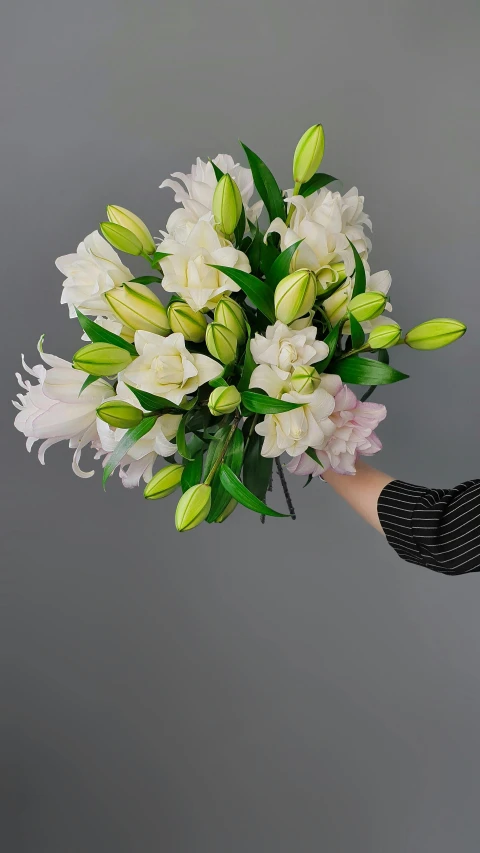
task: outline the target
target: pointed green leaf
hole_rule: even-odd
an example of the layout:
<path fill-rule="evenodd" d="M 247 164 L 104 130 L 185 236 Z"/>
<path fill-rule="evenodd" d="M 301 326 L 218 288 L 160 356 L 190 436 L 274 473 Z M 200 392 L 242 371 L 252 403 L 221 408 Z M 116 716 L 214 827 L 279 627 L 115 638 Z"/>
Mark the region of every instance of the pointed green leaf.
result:
<path fill-rule="evenodd" d="M 271 287 L 275 288 L 278 283 L 290 273 L 290 266 L 294 255 L 303 240 L 303 238 L 293 244 L 280 253 L 272 265 L 268 274 L 267 280 Z"/>
<path fill-rule="evenodd" d="M 318 457 L 317 453 L 316 452 L 313 448 L 310 447 L 306 449 L 306 454 L 322 468 L 324 468 L 324 466 Z"/>
<path fill-rule="evenodd" d="M 267 506 L 265 503 L 258 498 L 244 485 L 227 465 L 222 464 L 220 468 L 220 481 L 230 496 L 247 508 L 262 515 L 267 515 L 273 517 L 289 517 L 291 516 L 276 511 Z"/>
<path fill-rule="evenodd" d="M 182 457 L 188 461 L 193 461 L 193 456 L 189 452 L 186 440 L 186 433 L 187 421 L 189 417 L 188 413 L 182 417 L 177 430 L 176 439 L 177 448 L 179 453 Z"/>
<path fill-rule="evenodd" d="M 302 197 L 307 197 L 316 191 L 337 180 L 334 176 L 322 173 L 316 173 L 306 182 L 301 187 L 299 193 Z"/>
<path fill-rule="evenodd" d="M 181 481 L 182 492 L 184 492 L 193 486 L 201 482 L 202 477 L 203 459 L 203 451 L 199 450 L 193 457 L 192 461 L 188 461 L 184 468 Z"/>
<path fill-rule="evenodd" d="M 377 357 L 378 361 L 388 365 L 389 363 L 389 354 L 388 350 L 384 349 L 377 350 Z M 361 402 L 366 402 L 374 392 L 377 386 L 375 385 L 371 385 L 361 398 Z"/>
<path fill-rule="evenodd" d="M 211 483 L 212 491 L 211 508 L 206 520 L 209 523 L 215 522 L 217 518 L 221 515 L 226 508 L 230 500 L 230 495 L 225 489 L 220 480 L 219 470 L 217 471 Z M 223 462 L 238 476 L 242 467 L 243 457 L 243 436 L 241 431 L 237 428 L 230 442 Z"/>
<path fill-rule="evenodd" d="M 324 372 L 334 357 L 338 342 L 342 325 L 342 321 L 339 321 L 333 329 L 329 332 L 324 341 L 329 346 L 329 354 L 322 360 L 313 365 L 316 370 L 320 373 Z"/>
<path fill-rule="evenodd" d="M 170 253 L 160 252 L 162 251 L 157 251 L 150 257 L 151 265 L 154 266 L 158 264 L 158 262 L 162 260 L 170 255 Z"/>
<path fill-rule="evenodd" d="M 212 161 L 214 160 L 208 159 L 211 164 L 214 171 L 217 182 L 223 177 L 225 173 Z"/>
<path fill-rule="evenodd" d="M 282 193 L 272 173 L 261 159 L 250 149 L 243 143 L 241 143 L 247 157 L 252 174 L 255 186 L 259 194 L 265 205 L 271 221 L 278 217 L 285 220 L 285 206 Z"/>
<path fill-rule="evenodd" d="M 242 393 L 242 402 L 249 411 L 260 414 L 276 414 L 293 410 L 299 408 L 302 404 L 290 402 L 270 397 L 266 395 L 258 393 L 249 390 Z"/>
<path fill-rule="evenodd" d="M 353 349 L 358 349 L 364 345 L 365 339 L 365 335 L 363 330 L 359 322 L 353 314 L 349 314 L 349 319 L 351 331 L 351 335 L 352 345 Z"/>
<path fill-rule="evenodd" d="M 240 286 L 252 303 L 273 323 L 275 322 L 274 300 L 272 291 L 265 282 L 261 281 L 254 276 L 241 270 L 234 268 L 212 264 L 211 266 L 227 276 Z"/>
<path fill-rule="evenodd" d="M 238 390 L 242 392 L 248 389 L 251 376 L 256 366 L 257 366 L 251 354 L 250 345 L 250 340 L 248 340 L 246 345 L 245 352 L 244 362 L 241 377 L 237 385 Z"/>
<path fill-rule="evenodd" d="M 263 444 L 263 437 L 253 432 L 248 439 L 245 454 L 242 477 L 244 485 L 260 500 L 264 500 L 272 475 L 273 459 L 261 455 L 261 451 Z"/>
<path fill-rule="evenodd" d="M 139 283 L 144 285 L 148 285 L 152 283 L 158 283 L 162 281 L 162 278 L 155 276 L 140 276 L 129 281 L 128 284 L 132 283 Z"/>
<path fill-rule="evenodd" d="M 179 412 L 191 410 L 197 401 L 196 397 L 179 406 L 167 399 L 141 390 L 127 384 L 127 386 L 133 393 L 139 401 L 141 406 L 148 411 L 157 411 L 167 408 L 178 409 Z"/>
<path fill-rule="evenodd" d="M 407 375 L 379 361 L 372 359 L 353 356 L 349 358 L 339 359 L 331 363 L 328 371 L 339 375 L 344 382 L 349 383 L 363 385 L 379 385 L 390 384 L 408 378 Z"/>
<path fill-rule="evenodd" d="M 127 430 L 111 455 L 103 471 L 103 485 L 104 489 L 108 479 L 130 449 L 136 442 L 150 431 L 156 422 L 158 416 L 150 416 L 144 418 L 137 426 L 131 429 Z"/>
<path fill-rule="evenodd" d="M 119 336 L 102 327 L 87 317 L 76 308 L 77 316 L 81 326 L 90 339 L 92 343 L 109 343 L 117 346 L 125 350 L 135 357 L 137 352 L 133 344 L 129 343 Z"/>
<path fill-rule="evenodd" d="M 236 246 L 239 246 L 244 236 L 246 225 L 246 219 L 244 206 L 242 205 L 241 213 L 234 233 Z"/>
<path fill-rule="evenodd" d="M 366 271 L 362 260 L 354 244 L 349 239 L 349 242 L 353 252 L 355 261 L 355 280 L 352 295 L 352 299 L 356 296 L 365 292 L 366 288 Z"/>
<path fill-rule="evenodd" d="M 84 390 L 89 387 L 92 383 L 98 380 L 99 378 L 98 376 L 90 375 L 89 374 L 83 383 L 78 395 L 80 398 L 80 396 Z M 113 387 L 112 389 L 112 395 L 113 393 Z"/>

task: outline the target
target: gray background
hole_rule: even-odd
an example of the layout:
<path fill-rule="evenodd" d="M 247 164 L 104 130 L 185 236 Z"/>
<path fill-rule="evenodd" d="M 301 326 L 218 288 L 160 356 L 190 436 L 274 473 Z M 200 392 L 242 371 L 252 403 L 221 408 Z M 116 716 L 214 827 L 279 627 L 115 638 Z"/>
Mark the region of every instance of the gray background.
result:
<path fill-rule="evenodd" d="M 319 482 L 302 492 L 300 480 L 293 485 L 299 520 L 267 522 L 240 510 L 228 524 L 177 536 L 173 524 L 174 500 L 151 504 L 112 481 L 103 495 L 99 476 L 82 482 L 70 472 L 71 452 L 61 445 L 48 451 L 46 469 L 26 453 L 6 402 L 17 390 L 13 376 L 24 350 L 29 364 L 36 363 L 35 341 L 45 331 L 48 350 L 69 358 L 80 343 L 76 326 L 59 303 L 62 277 L 54 268 L 55 257 L 70 251 L 97 225 L 106 202 L 122 204 L 142 214 L 156 234 L 172 206 L 172 193 L 156 188 L 171 170 L 187 170 L 194 158 L 228 150 L 240 157 L 238 137 L 264 156 L 285 186 L 289 184 L 291 154 L 301 131 L 320 119 L 328 132 L 325 168 L 364 191 L 374 224 L 373 269 L 390 268 L 394 277 L 394 316 L 406 327 L 431 316 L 457 316 L 470 324 L 467 337 L 450 349 L 430 354 L 397 351 L 394 362 L 413 378 L 377 395 L 390 409 L 380 433 L 386 448 L 376 464 L 407 480 L 445 486 L 479 474 L 477 361 L 480 308 L 478 276 L 479 20 L 473 3 L 420 0 L 297 0 L 294 4 L 176 0 L 163 9 L 154 1 L 17 0 L 4 15 L 0 59 L 2 99 L 2 328 L 5 417 L 1 475 L 6 608 L 2 620 L 8 652 L 3 687 L 2 849 L 9 853 L 158 853 L 365 851 L 371 853 L 479 851 L 479 576 L 449 579 L 399 561 L 384 542 Z"/>

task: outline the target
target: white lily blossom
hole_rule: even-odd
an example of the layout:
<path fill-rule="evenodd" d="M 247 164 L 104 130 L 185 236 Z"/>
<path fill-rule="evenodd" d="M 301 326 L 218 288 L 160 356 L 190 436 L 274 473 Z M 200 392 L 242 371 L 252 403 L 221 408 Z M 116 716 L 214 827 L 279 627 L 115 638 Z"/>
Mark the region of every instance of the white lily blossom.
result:
<path fill-rule="evenodd" d="M 168 237 L 160 244 L 159 250 L 170 254 L 160 262 L 164 275 L 162 283 L 164 290 L 170 293 L 176 293 L 184 299 L 191 308 L 197 311 L 213 309 L 222 295 L 241 290 L 227 275 L 215 269 L 211 265 L 226 266 L 249 272 L 250 266 L 247 256 L 233 247 L 229 241 L 220 237 L 211 224 L 205 221 L 200 221 L 193 227 L 184 244 Z"/>
<path fill-rule="evenodd" d="M 266 391 L 269 396 L 278 397 L 289 388 L 290 376 L 297 366 L 310 365 L 323 359 L 328 355 L 328 346 L 325 342 L 316 340 L 317 330 L 314 326 L 308 326 L 302 329 L 295 329 L 278 321 L 273 325 L 266 328 L 265 335 L 257 334 L 251 339 L 250 346 L 251 355 L 258 366 L 253 370 L 249 388 L 259 388 Z"/>
<path fill-rule="evenodd" d="M 139 355 L 122 373 L 120 378 L 129 385 L 169 400 L 175 404 L 180 404 L 185 395 L 194 393 L 199 386 L 217 377 L 222 373 L 223 365 L 206 355 L 188 352 L 184 336 L 180 333 L 174 333 L 166 337 L 143 331 L 137 331 L 135 335 L 135 347 Z"/>
<path fill-rule="evenodd" d="M 335 425 L 330 418 L 335 406 L 334 396 L 320 386 L 311 394 L 306 395 L 291 391 L 282 395 L 281 399 L 290 402 L 301 404 L 299 408 L 273 415 L 266 415 L 265 420 L 255 427 L 256 432 L 264 437 L 261 453 L 264 457 L 278 457 L 284 452 L 293 457 L 300 456 L 310 447 L 322 447 L 335 430 Z"/>
<path fill-rule="evenodd" d="M 273 232 L 280 234 L 280 243 L 282 250 L 302 239 L 302 243 L 292 258 L 291 271 L 306 268 L 318 273 L 324 268 L 334 263 L 344 262 L 348 274 L 354 271 L 354 259 L 349 240 L 354 244 L 361 257 L 366 262 L 372 243 L 365 233 L 365 227 L 372 228 L 370 219 L 363 211 L 364 197 L 358 195 L 357 189 L 353 188 L 344 195 L 324 188 L 306 197 L 287 195 L 287 202 L 294 205 L 294 210 L 289 226 L 279 218 L 273 220 L 264 237 Z"/>
<path fill-rule="evenodd" d="M 98 231 L 93 231 L 78 245 L 77 252 L 59 257 L 55 262 L 57 267 L 66 277 L 64 282 L 61 303 L 69 305 L 69 317 L 76 317 L 75 307 L 87 315 L 104 315 L 111 318 L 115 317 L 104 297 L 106 292 L 125 283 L 133 278 L 131 271 L 124 265 L 116 252 Z"/>
<path fill-rule="evenodd" d="M 193 165 L 190 173 L 175 172 L 171 175 L 175 180 L 167 179 L 162 182 L 160 188 L 169 187 L 175 191 L 175 201 L 180 203 L 184 206 L 174 211 L 167 222 L 165 236 L 169 236 L 179 242 L 185 242 L 191 230 L 201 218 L 213 223 L 212 207 L 214 190 L 217 184 L 217 179 L 211 161 L 206 162 L 197 157 L 197 163 Z M 254 185 L 251 170 L 243 167 L 236 163 L 230 155 L 219 154 L 212 162 L 224 173 L 230 174 L 239 189 L 245 209 L 247 218 L 253 221 L 257 220 L 263 207 L 263 202 L 257 202 L 251 207 L 249 203 L 254 190 Z"/>
<path fill-rule="evenodd" d="M 38 452 L 39 461 L 44 464 L 44 456 L 47 448 L 62 440 L 69 440 L 69 446 L 75 450 L 72 467 L 75 473 L 81 477 L 91 477 L 94 472 L 83 472 L 78 465 L 83 447 L 97 439 L 96 420 L 96 408 L 106 399 L 112 395 L 112 386 L 101 378 L 91 384 L 78 396 L 88 374 L 73 368 L 69 362 L 55 356 L 40 352 L 41 358 L 51 369 L 47 370 L 42 363 L 30 369 L 26 364 L 22 354 L 22 362 L 24 369 L 38 380 L 38 384 L 32 385 L 30 380 L 24 380 L 20 374 L 16 374 L 20 387 L 27 392 L 17 394 L 19 402 L 14 401 L 14 405 L 19 411 L 15 419 L 15 427 L 26 436 L 28 452 L 37 440 L 43 440 Z"/>
<path fill-rule="evenodd" d="M 343 285 L 333 294 L 323 302 L 323 306 L 332 324 L 335 325 L 345 314 L 352 296 L 354 284 L 353 279 L 348 277 Z M 392 278 L 389 270 L 384 270 L 371 274 L 366 268 L 366 292 L 380 292 L 387 295 L 390 289 L 392 282 Z M 361 325 L 365 332 L 371 331 L 376 325 L 383 325 L 394 324 L 394 320 L 384 315 L 371 320 L 362 322 Z M 350 325 L 348 321 L 343 328 L 344 334 L 350 334 Z M 392 306 L 388 301 L 385 306 L 386 311 L 391 312 Z"/>
<path fill-rule="evenodd" d="M 165 414 L 159 417 L 151 430 L 137 441 L 119 463 L 119 472 L 122 483 L 126 488 L 138 487 L 141 477 L 147 483 L 153 475 L 153 466 L 158 456 L 167 457 L 172 456 L 176 451 L 176 445 L 170 441 L 176 435 L 182 415 Z M 103 464 L 107 463 L 111 453 L 115 450 L 127 430 L 118 428 L 113 428 L 98 417 L 97 426 L 99 441 L 97 458 L 106 453 Z M 110 399 L 125 401 L 139 409 L 145 411 L 132 391 L 127 387 L 123 381 L 119 381 L 116 390 L 116 395 Z"/>

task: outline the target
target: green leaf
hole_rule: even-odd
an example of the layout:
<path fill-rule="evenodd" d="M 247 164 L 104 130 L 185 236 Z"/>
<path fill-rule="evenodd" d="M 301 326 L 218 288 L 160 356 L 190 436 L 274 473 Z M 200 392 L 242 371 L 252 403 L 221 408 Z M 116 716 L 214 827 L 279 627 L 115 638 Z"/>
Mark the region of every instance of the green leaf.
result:
<path fill-rule="evenodd" d="M 210 380 L 208 384 L 213 388 L 222 387 L 228 386 L 228 382 L 222 377 L 221 376 L 214 379 Z"/>
<path fill-rule="evenodd" d="M 317 453 L 316 452 L 313 448 L 309 447 L 306 451 L 306 455 L 307 455 L 321 467 L 324 468 L 324 466 L 318 457 Z"/>
<path fill-rule="evenodd" d="M 389 353 L 387 349 L 381 349 L 377 351 L 377 356 L 378 360 L 384 364 L 389 364 Z M 361 398 L 361 402 L 366 402 L 370 397 L 376 389 L 377 385 L 371 385 Z"/>
<path fill-rule="evenodd" d="M 290 267 L 292 259 L 299 246 L 303 242 L 303 238 L 296 242 L 280 253 L 272 265 L 268 274 L 267 280 L 271 287 L 275 288 L 278 283 L 290 273 Z"/>
<path fill-rule="evenodd" d="M 273 323 L 275 322 L 274 299 L 272 291 L 265 282 L 261 281 L 254 276 L 241 270 L 229 267 L 211 264 L 211 266 L 227 276 L 240 286 L 252 303 Z"/>
<path fill-rule="evenodd" d="M 273 517 L 290 517 L 289 515 L 283 514 L 276 511 L 267 506 L 263 501 L 258 498 L 244 485 L 227 465 L 222 464 L 220 468 L 220 481 L 230 496 L 249 509 L 262 515 L 267 515 Z"/>
<path fill-rule="evenodd" d="M 135 357 L 137 352 L 134 346 L 126 341 L 122 338 L 109 330 L 103 328 L 86 316 L 76 308 L 76 312 L 81 326 L 90 339 L 92 343 L 109 343 L 117 346 L 125 350 Z"/>
<path fill-rule="evenodd" d="M 253 235 L 250 246 L 245 250 L 251 266 L 251 271 L 253 275 L 259 275 L 261 271 L 260 268 L 261 255 L 263 240 L 263 236 L 256 222 L 254 223 L 249 222 L 250 228 Z"/>
<path fill-rule="evenodd" d="M 211 483 L 212 491 L 212 497 L 211 508 L 206 520 L 209 523 L 215 522 L 217 518 L 221 515 L 226 508 L 230 500 L 230 495 L 223 486 L 220 479 L 219 471 L 217 471 Z M 242 467 L 243 457 L 243 436 L 241 430 L 237 429 L 231 439 L 223 462 L 238 476 Z"/>
<path fill-rule="evenodd" d="M 190 453 L 187 445 L 186 438 L 186 431 L 187 423 L 189 416 L 189 412 L 182 417 L 177 430 L 176 439 L 177 448 L 179 453 L 182 457 L 188 461 L 193 461 L 193 457 Z"/>
<path fill-rule="evenodd" d="M 193 457 L 192 461 L 188 461 L 184 468 L 181 481 L 182 492 L 185 492 L 191 487 L 201 482 L 203 465 L 203 451 L 198 451 Z"/>
<path fill-rule="evenodd" d="M 86 379 L 82 385 L 78 395 L 79 397 L 85 389 L 94 382 L 98 380 L 99 378 L 98 376 L 90 375 L 88 375 Z M 113 392 L 113 387 L 112 389 L 112 394 Z"/>
<path fill-rule="evenodd" d="M 349 314 L 349 319 L 351 331 L 351 337 L 352 345 L 353 349 L 358 349 L 364 345 L 365 339 L 365 335 L 363 330 L 359 322 L 353 314 Z"/>
<path fill-rule="evenodd" d="M 125 284 L 135 283 L 139 283 L 144 285 L 148 285 L 152 283 L 158 283 L 162 281 L 162 279 L 156 276 L 143 276 L 132 279 Z"/>
<path fill-rule="evenodd" d="M 260 252 L 260 271 L 267 279 L 273 264 L 279 255 L 279 251 L 277 247 L 270 242 L 270 240 L 273 235 L 269 235 L 267 242 L 262 241 Z"/>
<path fill-rule="evenodd" d="M 247 390 L 249 386 L 251 376 L 256 366 L 257 366 L 251 354 L 250 347 L 250 340 L 248 340 L 246 345 L 245 352 L 244 362 L 241 377 L 237 385 L 238 390 L 242 392 Z"/>
<path fill-rule="evenodd" d="M 356 296 L 365 292 L 366 288 L 366 274 L 363 262 L 354 244 L 349 239 L 349 242 L 353 252 L 355 260 L 355 280 L 352 295 L 352 299 Z"/>
<path fill-rule="evenodd" d="M 311 474 L 309 475 L 308 475 L 307 479 L 303 487 L 304 488 L 306 488 L 312 481 L 313 480 L 313 476 Z"/>
<path fill-rule="evenodd" d="M 213 168 L 217 182 L 223 177 L 225 173 L 212 161 L 214 160 L 208 159 L 211 164 Z"/>
<path fill-rule="evenodd" d="M 247 157 L 252 174 L 255 186 L 260 196 L 264 203 L 271 221 L 278 217 L 285 220 L 285 206 L 282 193 L 272 173 L 261 159 L 250 149 L 243 143 L 241 143 Z"/>
<path fill-rule="evenodd" d="M 156 422 L 157 416 L 150 416 L 144 418 L 137 426 L 131 429 L 127 430 L 111 455 L 103 471 L 103 487 L 105 488 L 106 482 L 122 459 L 136 442 L 150 431 Z"/>
<path fill-rule="evenodd" d="M 165 253 L 160 251 L 156 251 L 152 256 L 150 256 L 151 265 L 154 266 L 160 261 L 166 257 L 167 257 L 171 254 L 169 253 Z"/>
<path fill-rule="evenodd" d="M 244 206 L 242 205 L 240 217 L 234 232 L 235 240 L 236 245 L 239 246 L 244 236 L 246 224 L 246 219 Z"/>
<path fill-rule="evenodd" d="M 332 284 L 327 288 L 319 294 L 318 294 L 316 298 L 316 302 L 323 302 L 337 291 L 341 287 L 345 284 L 346 276 L 345 276 L 337 282 Z"/>
<path fill-rule="evenodd" d="M 179 406 L 164 398 L 141 390 L 127 384 L 127 386 L 134 394 L 140 403 L 141 406 L 148 411 L 156 411 L 168 408 L 178 409 L 179 412 L 189 410 L 198 402 L 196 397 Z"/>
<path fill-rule="evenodd" d="M 242 478 L 245 486 L 260 500 L 264 500 L 267 490 L 269 486 L 272 473 L 273 459 L 265 457 L 261 455 L 261 450 L 263 443 L 263 437 L 253 432 L 248 440 L 245 453 Z"/>
<path fill-rule="evenodd" d="M 263 394 L 256 393 L 250 390 L 242 392 L 242 403 L 252 412 L 260 414 L 275 414 L 290 411 L 299 408 L 303 404 L 289 402 L 270 397 Z"/>
<path fill-rule="evenodd" d="M 342 321 L 339 321 L 333 329 L 329 332 L 324 341 L 329 346 L 329 354 L 322 360 L 312 366 L 320 373 L 324 372 L 334 357 L 338 342 L 342 325 Z"/>
<path fill-rule="evenodd" d="M 305 183 L 301 187 L 299 193 L 302 197 L 307 197 L 316 191 L 337 180 L 335 177 L 324 173 L 316 173 Z"/>
<path fill-rule="evenodd" d="M 330 372 L 338 374 L 344 382 L 348 383 L 364 385 L 379 385 L 390 384 L 408 378 L 407 375 L 379 361 L 367 358 L 352 356 L 351 358 L 339 359 L 330 364 Z"/>

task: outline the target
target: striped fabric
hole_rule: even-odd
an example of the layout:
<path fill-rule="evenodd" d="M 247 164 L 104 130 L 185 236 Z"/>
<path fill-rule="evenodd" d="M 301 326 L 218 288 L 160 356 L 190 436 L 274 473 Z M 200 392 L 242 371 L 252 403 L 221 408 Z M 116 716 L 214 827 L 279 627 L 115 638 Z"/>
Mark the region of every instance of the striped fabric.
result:
<path fill-rule="evenodd" d="M 480 480 L 468 481 L 451 489 L 430 489 L 395 480 L 382 489 L 378 502 L 378 512 L 380 521 L 388 542 L 402 559 L 444 574 L 457 575 L 480 570 Z"/>

